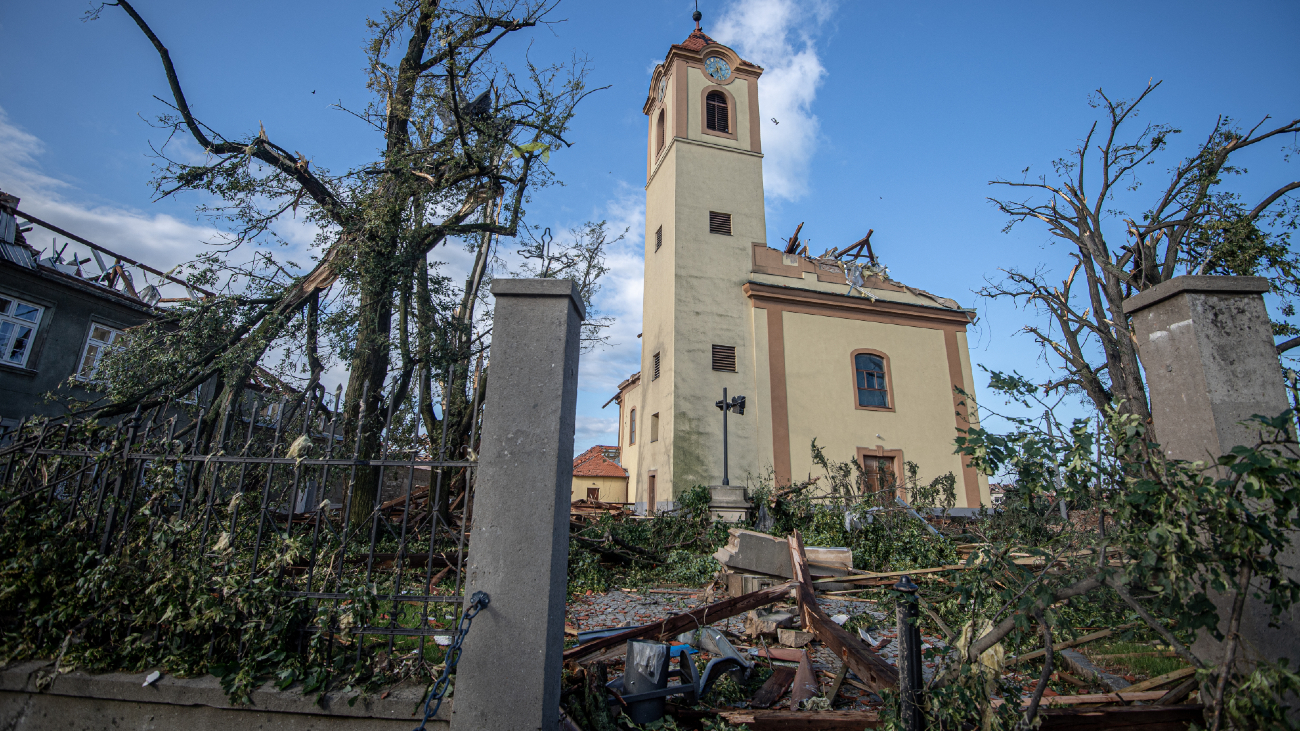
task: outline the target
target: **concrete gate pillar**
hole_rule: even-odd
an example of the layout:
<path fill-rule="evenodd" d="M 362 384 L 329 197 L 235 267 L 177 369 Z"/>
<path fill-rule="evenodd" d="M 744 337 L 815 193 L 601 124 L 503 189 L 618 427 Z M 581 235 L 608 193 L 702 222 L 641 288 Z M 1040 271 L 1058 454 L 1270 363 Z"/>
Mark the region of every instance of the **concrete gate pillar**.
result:
<path fill-rule="evenodd" d="M 1255 414 L 1276 416 L 1290 407 L 1262 293 L 1269 290 L 1268 280 L 1259 277 L 1185 276 L 1169 280 L 1124 301 L 1124 310 L 1131 318 L 1147 383 L 1156 439 L 1170 458 L 1190 461 L 1215 459 L 1236 446 L 1256 444 L 1258 434 L 1241 423 Z M 1269 629 L 1267 606 L 1249 600 L 1243 619 L 1242 632 L 1246 660 L 1290 658 L 1292 668 L 1300 657 L 1300 634 L 1297 630 L 1296 611 L 1281 620 L 1282 628 Z M 1220 645 L 1204 634 L 1192 649 L 1207 665 L 1221 661 Z M 1220 629 L 1225 630 L 1230 608 L 1226 597 L 1214 597 L 1223 618 Z M 1299 551 L 1294 549 L 1283 560 L 1296 568 Z"/>
<path fill-rule="evenodd" d="M 492 356 L 472 517 L 465 597 L 481 589 L 490 595 L 490 604 L 475 619 L 465 641 L 453 691 L 451 728 L 457 731 L 557 730 L 561 679 L 580 324 L 586 314 L 576 284 L 564 279 L 504 279 L 494 281 L 490 290 L 496 299 L 492 339 Z"/>

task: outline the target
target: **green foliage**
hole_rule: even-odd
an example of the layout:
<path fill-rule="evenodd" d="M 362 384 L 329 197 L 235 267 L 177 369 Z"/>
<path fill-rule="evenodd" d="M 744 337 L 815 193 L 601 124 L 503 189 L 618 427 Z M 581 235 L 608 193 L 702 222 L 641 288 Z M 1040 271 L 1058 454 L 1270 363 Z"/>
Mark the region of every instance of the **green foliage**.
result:
<path fill-rule="evenodd" d="M 211 513 L 192 508 L 183 518 L 176 509 L 177 488 L 184 483 L 174 462 L 147 464 L 135 491 L 124 478 L 121 499 L 106 494 L 95 532 L 90 527 L 96 511 L 88 490 L 80 497 L 56 492 L 56 500 L 20 499 L 8 502 L 0 526 L 0 662 L 57 658 L 57 671 L 81 668 L 94 672 L 160 670 L 180 677 L 211 672 L 234 702 L 249 702 L 251 691 L 270 679 L 283 689 L 299 682 L 304 693 L 373 689 L 406 677 L 427 678 L 439 650 L 419 663 L 412 652 L 400 658 L 381 657 L 354 629 L 381 623 L 377 586 L 366 581 L 364 569 L 318 567 L 318 581 L 350 597 L 337 605 L 283 594 L 281 580 L 287 570 L 304 562 L 312 537 L 305 530 L 287 534 L 281 526 L 267 524 L 256 568 L 252 565 L 258 520 L 244 518 L 231 534 L 232 514 L 258 516 L 259 493 L 224 495 L 211 503 Z M 105 515 L 116 516 L 106 551 L 101 551 Z M 82 436 L 113 437 L 94 424 L 81 424 Z M 335 539 L 324 537 L 319 556 L 340 549 Z M 102 470 L 118 470 L 108 450 L 99 458 Z M 56 474 L 59 457 L 41 466 Z M 54 485 L 58 492 L 76 481 Z M 204 505 L 201 495 L 191 505 Z"/>

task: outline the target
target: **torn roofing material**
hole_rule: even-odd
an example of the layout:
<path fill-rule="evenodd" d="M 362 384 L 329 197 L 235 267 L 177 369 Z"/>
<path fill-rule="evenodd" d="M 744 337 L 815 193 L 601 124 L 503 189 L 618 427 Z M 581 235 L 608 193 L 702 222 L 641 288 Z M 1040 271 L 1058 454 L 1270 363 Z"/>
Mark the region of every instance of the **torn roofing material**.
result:
<path fill-rule="evenodd" d="M 573 476 L 578 477 L 618 477 L 625 478 L 629 475 L 625 469 L 609 458 L 608 454 L 612 453 L 616 454 L 620 451 L 618 447 L 598 445 L 592 447 L 585 452 L 575 457 L 573 465 Z"/>

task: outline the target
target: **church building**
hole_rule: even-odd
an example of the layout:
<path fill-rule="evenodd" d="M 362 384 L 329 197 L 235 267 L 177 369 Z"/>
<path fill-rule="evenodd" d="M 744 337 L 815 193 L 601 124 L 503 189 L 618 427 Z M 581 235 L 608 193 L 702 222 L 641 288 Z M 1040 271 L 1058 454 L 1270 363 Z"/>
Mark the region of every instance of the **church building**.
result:
<path fill-rule="evenodd" d="M 956 507 L 991 505 L 987 480 L 954 454 L 954 438 L 975 420 L 957 390 L 974 393 L 966 330 L 976 315 L 953 301 L 892 281 L 872 257 L 866 268 L 836 249 L 816 258 L 794 238 L 770 248 L 765 221 L 759 98 L 762 69 L 696 29 L 654 69 L 643 111 L 647 115 L 645 261 L 641 371 L 619 385 L 620 463 L 628 472 L 627 498 L 639 511 L 664 509 L 692 485 L 720 485 L 723 479 L 723 394 L 745 397 L 745 411 L 727 413 L 729 484 L 752 485 L 769 474 L 779 486 L 820 474 L 809 448 L 814 438 L 830 460 L 856 459 L 870 475 L 903 475 L 905 462 L 916 462 L 925 481 L 950 472 L 956 477 Z"/>

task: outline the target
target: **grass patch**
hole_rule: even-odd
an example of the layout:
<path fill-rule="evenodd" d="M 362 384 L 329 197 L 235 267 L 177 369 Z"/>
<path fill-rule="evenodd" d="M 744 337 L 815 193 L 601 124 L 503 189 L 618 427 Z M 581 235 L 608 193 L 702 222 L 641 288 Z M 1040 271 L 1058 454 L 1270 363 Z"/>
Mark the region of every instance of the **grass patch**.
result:
<path fill-rule="evenodd" d="M 1180 657 L 1161 656 L 1169 651 L 1168 645 L 1138 642 L 1119 642 L 1091 644 L 1083 652 L 1095 664 L 1117 675 L 1134 675 L 1140 679 L 1154 677 L 1185 667 L 1189 664 Z M 1127 657 L 1111 657 L 1124 654 Z"/>

